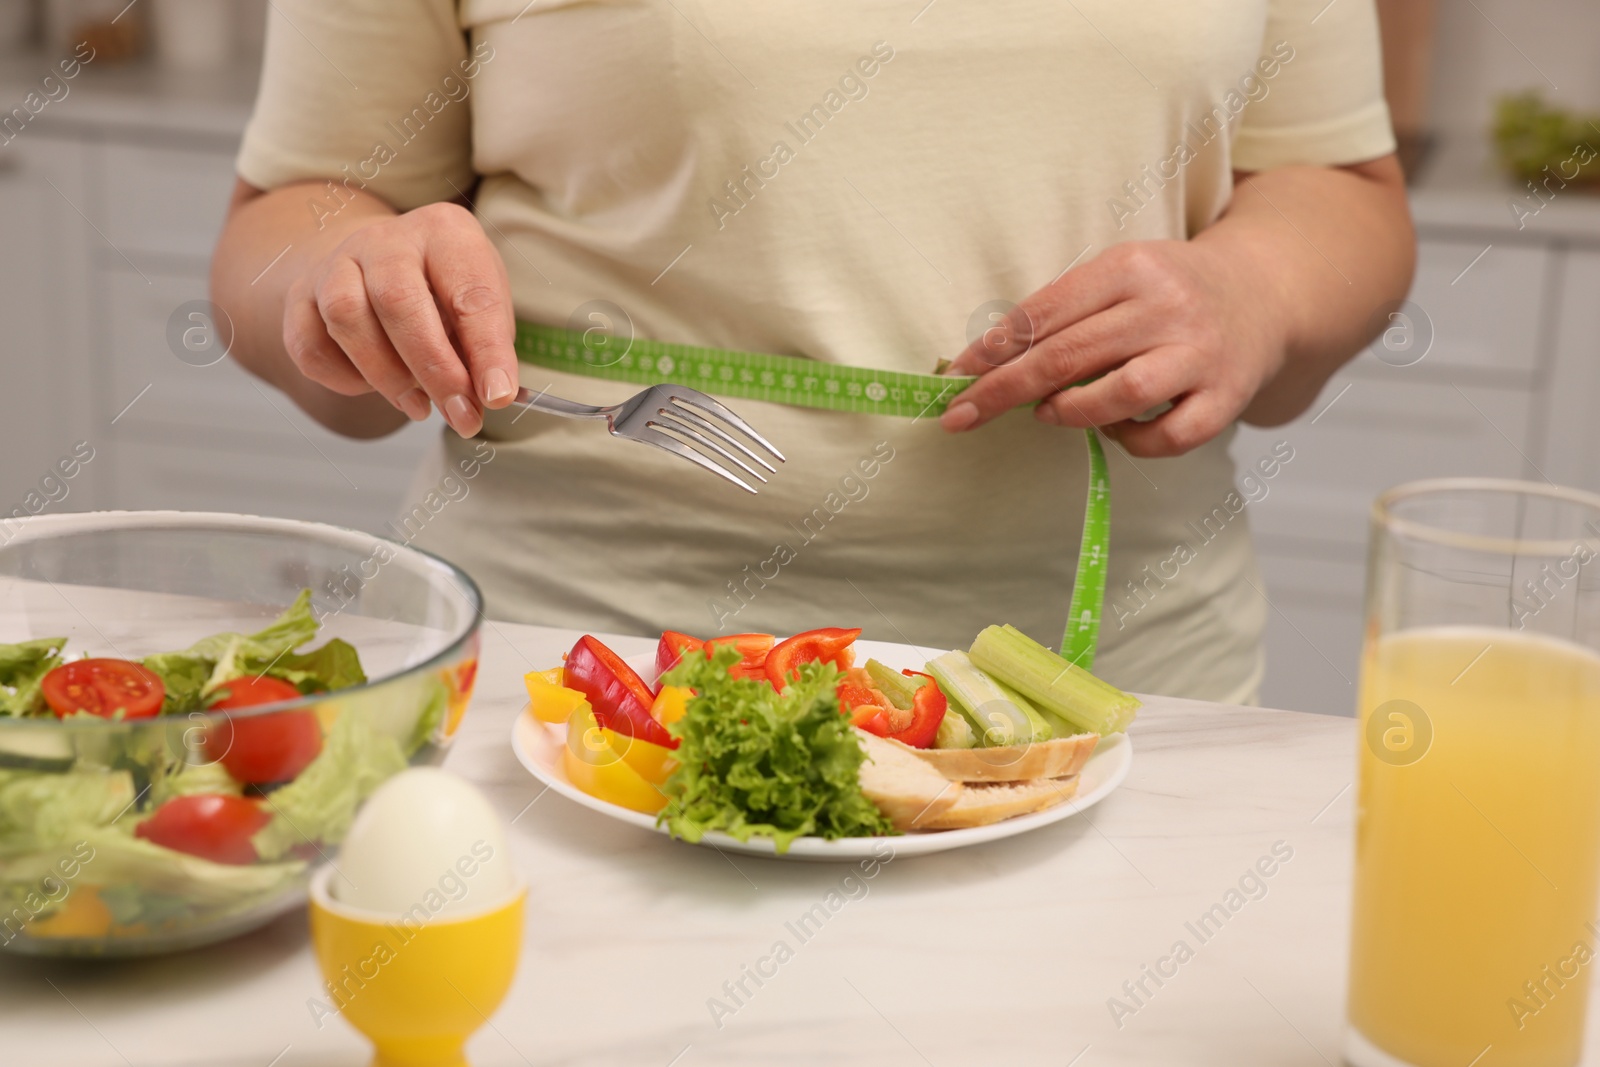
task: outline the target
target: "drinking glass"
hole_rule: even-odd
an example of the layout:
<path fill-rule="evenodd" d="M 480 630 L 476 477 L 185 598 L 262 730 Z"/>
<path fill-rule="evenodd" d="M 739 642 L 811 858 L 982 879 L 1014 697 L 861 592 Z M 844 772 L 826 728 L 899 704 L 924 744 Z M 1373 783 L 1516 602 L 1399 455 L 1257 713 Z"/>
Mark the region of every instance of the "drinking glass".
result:
<path fill-rule="evenodd" d="M 1448 479 L 1405 484 L 1382 495 L 1374 504 L 1359 705 L 1361 735 L 1346 1060 L 1355 1067 L 1569 1067 L 1579 1061 L 1589 980 L 1600 939 L 1594 922 L 1600 852 L 1600 502 L 1600 496 L 1553 486 L 1506 480 Z"/>

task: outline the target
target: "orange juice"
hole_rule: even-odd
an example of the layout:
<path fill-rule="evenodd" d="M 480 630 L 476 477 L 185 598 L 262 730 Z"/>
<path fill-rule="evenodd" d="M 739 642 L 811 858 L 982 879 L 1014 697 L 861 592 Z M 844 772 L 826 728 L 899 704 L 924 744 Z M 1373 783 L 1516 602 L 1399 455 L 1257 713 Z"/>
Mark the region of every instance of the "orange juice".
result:
<path fill-rule="evenodd" d="M 1600 944 L 1593 924 L 1600 853 L 1600 656 L 1574 644 L 1517 631 L 1469 627 L 1404 630 L 1369 642 L 1362 671 L 1360 771 L 1349 1003 L 1349 1022 L 1367 1043 L 1414 1067 L 1572 1067 L 1579 1059 L 1589 979 Z"/>

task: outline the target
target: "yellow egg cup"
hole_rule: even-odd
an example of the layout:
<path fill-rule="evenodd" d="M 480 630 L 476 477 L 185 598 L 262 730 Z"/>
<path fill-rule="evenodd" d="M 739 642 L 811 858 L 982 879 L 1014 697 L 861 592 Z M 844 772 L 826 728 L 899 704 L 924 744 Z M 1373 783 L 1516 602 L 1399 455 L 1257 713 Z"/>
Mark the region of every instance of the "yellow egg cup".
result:
<path fill-rule="evenodd" d="M 462 1051 L 467 1038 L 492 1016 L 511 985 L 521 948 L 526 885 L 519 885 L 510 896 L 478 911 L 462 914 L 448 913 L 418 921 L 351 908 L 333 899 L 327 888 L 334 869 L 329 864 L 314 874 L 310 889 L 310 924 L 313 946 L 335 1008 L 376 1046 L 372 1067 L 469 1067 Z"/>

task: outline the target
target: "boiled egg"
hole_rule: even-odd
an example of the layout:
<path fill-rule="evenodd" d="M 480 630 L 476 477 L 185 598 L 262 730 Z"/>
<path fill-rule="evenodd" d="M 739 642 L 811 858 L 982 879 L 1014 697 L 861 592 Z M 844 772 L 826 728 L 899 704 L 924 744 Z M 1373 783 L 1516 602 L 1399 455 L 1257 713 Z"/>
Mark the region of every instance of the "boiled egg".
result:
<path fill-rule="evenodd" d="M 481 792 L 461 778 L 435 767 L 412 767 L 394 776 L 376 789 L 354 819 L 337 858 L 328 889 L 335 900 L 354 908 L 420 922 L 443 915 L 478 912 L 501 904 L 516 891 L 517 881 L 503 824 Z"/>

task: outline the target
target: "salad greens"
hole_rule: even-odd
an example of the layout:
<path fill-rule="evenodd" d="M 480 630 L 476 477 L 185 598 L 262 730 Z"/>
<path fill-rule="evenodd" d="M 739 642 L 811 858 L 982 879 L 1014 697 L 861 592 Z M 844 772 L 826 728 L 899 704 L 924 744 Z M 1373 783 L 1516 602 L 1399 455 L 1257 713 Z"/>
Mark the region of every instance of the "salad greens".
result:
<path fill-rule="evenodd" d="M 811 835 L 833 838 L 895 834 L 889 821 L 860 789 L 859 768 L 866 757 L 839 705 L 835 690 L 839 670 L 829 663 L 807 663 L 780 694 L 766 682 L 732 677 L 729 669 L 742 659 L 737 647 L 716 647 L 710 658 L 689 655 L 663 677 L 662 684 L 691 687 L 695 692 L 683 717 L 668 729 L 681 743 L 675 754 L 679 765 L 661 789 L 670 799 L 659 817 L 675 835 L 694 843 L 710 830 L 721 830 L 743 841 L 757 834 L 772 837 L 781 855 L 795 838 Z"/>
<path fill-rule="evenodd" d="M 184 719 L 123 732 L 58 731 L 40 688 L 45 674 L 64 663 L 65 637 L 0 644 L 0 717 L 41 717 L 38 724 L 0 723 L 0 922 L 0 941 L 11 940 L 30 921 L 65 905 L 66 895 L 41 896 L 41 887 L 66 883 L 98 900 L 112 933 L 136 934 L 167 924 L 244 911 L 273 899 L 303 875 L 312 846 L 341 841 L 360 803 L 436 737 L 449 709 L 450 691 L 435 671 L 372 690 L 356 689 L 368 680 L 355 648 L 337 637 L 300 652 L 320 631 L 308 588 L 277 618 L 256 633 L 215 633 L 181 650 L 146 656 L 141 665 L 161 678 L 165 691 L 160 716 L 180 716 L 212 707 L 229 681 L 265 675 L 289 683 L 302 693 L 333 693 L 313 709 L 286 713 L 285 721 L 314 720 L 321 732 L 314 755 L 285 785 L 242 776 L 211 748 L 209 726 L 191 726 Z M 204 795 L 256 797 L 270 821 L 252 836 L 256 863 L 220 862 L 152 841 L 139 827 L 173 800 Z"/>
<path fill-rule="evenodd" d="M 265 804 L 273 819 L 251 838 L 259 856 L 271 860 L 285 856 L 293 847 L 309 842 L 342 840 L 360 803 L 388 778 L 407 767 L 407 756 L 395 738 L 378 733 L 364 715 L 341 714 L 327 734 L 322 751 L 294 781 L 270 794 Z"/>
<path fill-rule="evenodd" d="M 311 591 L 305 588 L 289 608 L 263 630 L 250 635 L 228 632 L 207 636 L 184 651 L 157 654 L 144 658 L 143 666 L 160 676 L 167 691 L 161 714 L 178 714 L 203 708 L 208 697 L 225 683 L 241 677 L 264 675 L 285 680 L 304 693 L 345 689 L 367 681 L 354 648 L 337 637 L 315 650 L 297 654 L 293 650 L 311 640 L 320 628 L 311 607 Z"/>
<path fill-rule="evenodd" d="M 63 662 L 60 653 L 66 638 L 48 638 L 10 644 L 0 645 L 0 715 L 19 715 L 28 714 L 43 705 L 40 689 L 40 683 L 44 675 Z"/>
<path fill-rule="evenodd" d="M 293 651 L 313 639 L 320 627 L 311 606 L 311 590 L 305 589 L 277 619 L 254 634 L 224 632 L 205 637 L 185 650 L 153 654 L 142 659 L 142 666 L 159 676 L 166 690 L 160 714 L 171 715 L 206 709 L 212 694 L 227 682 L 243 677 L 265 675 L 286 681 L 305 694 L 347 689 L 367 682 L 356 649 L 340 638 L 331 639 L 318 648 L 303 652 Z M 67 638 L 50 638 L 0 645 L 0 715 L 21 716 L 50 714 L 39 686 L 44 675 L 64 662 L 61 652 Z"/>
<path fill-rule="evenodd" d="M 132 777 L 127 771 L 107 772 L 90 768 L 61 774 L 41 774 L 23 771 L 0 771 L 0 856 L 37 851 L 68 841 L 88 828 L 111 825 L 137 799 Z"/>

